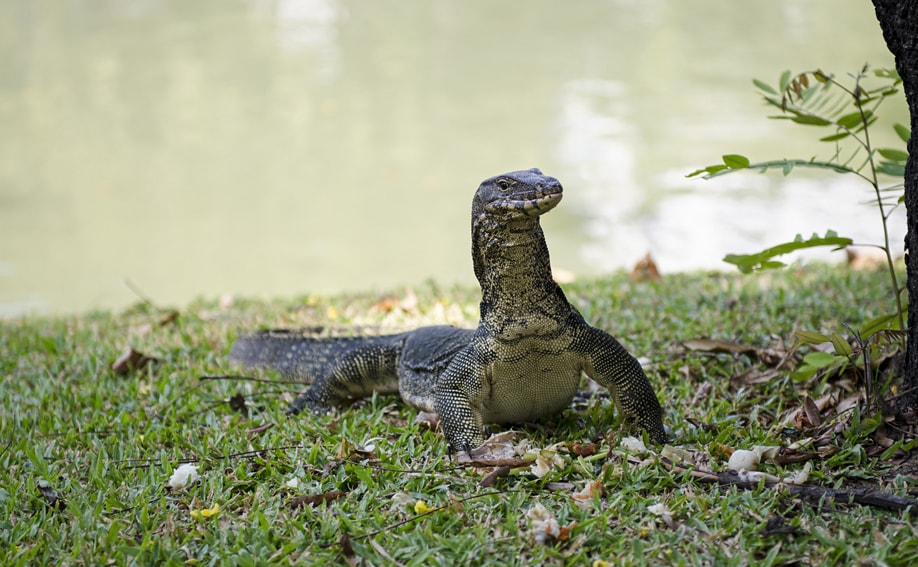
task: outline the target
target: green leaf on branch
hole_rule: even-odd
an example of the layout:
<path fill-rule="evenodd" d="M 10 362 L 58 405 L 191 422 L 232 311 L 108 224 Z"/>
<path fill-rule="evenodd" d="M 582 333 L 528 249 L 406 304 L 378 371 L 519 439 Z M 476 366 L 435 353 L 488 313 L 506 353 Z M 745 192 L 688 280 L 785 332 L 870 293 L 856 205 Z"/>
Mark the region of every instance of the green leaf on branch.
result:
<path fill-rule="evenodd" d="M 814 331 L 802 330 L 798 330 L 793 333 L 801 342 L 812 345 L 816 345 L 831 342 L 831 339 L 828 335 Z"/>
<path fill-rule="evenodd" d="M 689 178 L 704 174 L 705 174 L 705 178 L 709 178 L 723 171 L 728 169 L 727 166 L 721 164 L 717 164 L 700 169 L 688 174 L 686 177 Z"/>
<path fill-rule="evenodd" d="M 844 358 L 824 352 L 817 351 L 815 352 L 811 352 L 804 356 L 804 362 L 808 365 L 818 369 L 827 367 L 839 362 L 847 361 Z"/>
<path fill-rule="evenodd" d="M 834 347 L 836 354 L 844 356 L 850 356 L 853 352 L 853 348 L 846 338 L 834 332 L 831 336 L 831 341 Z"/>
<path fill-rule="evenodd" d="M 743 169 L 749 167 L 750 163 L 749 159 L 743 155 L 735 154 L 727 154 L 722 157 L 724 164 L 730 169 Z"/>
<path fill-rule="evenodd" d="M 794 241 L 781 244 L 754 254 L 741 255 L 737 254 L 728 254 L 722 261 L 735 265 L 743 273 L 783 267 L 783 263 L 774 259 L 775 257 L 787 254 L 802 249 L 825 246 L 832 246 L 835 251 L 853 243 L 852 239 L 838 236 L 836 232 L 829 230 L 823 238 L 815 234 L 809 240 L 803 240 L 802 235 L 797 235 Z"/>
<path fill-rule="evenodd" d="M 806 115 L 808 114 L 795 113 L 795 115 L 790 118 L 793 122 L 804 125 L 823 126 L 832 125 L 831 121 L 816 116 Z"/>
<path fill-rule="evenodd" d="M 831 142 L 843 139 L 849 136 L 849 132 L 845 131 L 836 134 L 825 137 L 819 139 L 819 141 L 826 142 Z"/>
<path fill-rule="evenodd" d="M 883 148 L 876 151 L 883 157 L 891 161 L 896 162 L 900 162 L 905 163 L 908 158 L 908 153 L 905 151 L 895 149 L 887 148 Z"/>
<path fill-rule="evenodd" d="M 791 72 L 790 70 L 786 70 L 781 74 L 779 81 L 779 90 L 782 92 L 786 91 L 788 87 L 790 82 Z"/>
<path fill-rule="evenodd" d="M 900 138 L 903 142 L 908 143 L 911 136 L 910 129 L 902 124 L 896 123 L 893 127 L 895 131 Z"/>
<path fill-rule="evenodd" d="M 883 174 L 895 177 L 904 177 L 905 173 L 905 164 L 885 161 L 879 163 L 877 167 L 877 172 Z"/>
<path fill-rule="evenodd" d="M 687 175 L 689 178 L 702 175 L 704 179 L 708 179 L 729 173 L 746 169 L 758 170 L 763 173 L 774 168 L 780 168 L 787 175 L 795 167 L 800 167 L 820 169 L 833 171 L 837 173 L 856 173 L 856 170 L 844 165 L 834 162 L 820 161 L 812 159 L 808 160 L 795 159 L 797 160 L 782 159 L 748 164 L 745 168 L 733 169 L 724 164 L 720 164 L 712 165 L 702 169 L 697 170 Z"/>
<path fill-rule="evenodd" d="M 776 90 L 766 83 L 757 79 L 753 79 L 753 83 L 756 87 L 765 92 L 773 95 L 777 95 L 778 93 Z"/>
<path fill-rule="evenodd" d="M 863 122 L 867 122 L 872 116 L 872 112 L 868 110 L 864 110 L 863 117 L 860 111 L 853 112 L 838 118 L 837 123 L 841 127 L 849 129 L 853 128 L 859 125 Z"/>

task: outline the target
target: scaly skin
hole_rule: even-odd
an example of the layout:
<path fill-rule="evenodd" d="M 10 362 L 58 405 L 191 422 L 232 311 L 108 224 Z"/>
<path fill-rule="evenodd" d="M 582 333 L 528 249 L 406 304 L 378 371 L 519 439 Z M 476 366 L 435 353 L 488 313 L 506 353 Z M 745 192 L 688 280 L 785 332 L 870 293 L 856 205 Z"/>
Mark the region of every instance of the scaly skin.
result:
<path fill-rule="evenodd" d="M 483 181 L 474 196 L 472 210 L 472 250 L 475 274 L 482 288 L 481 320 L 476 331 L 444 326 L 426 327 L 393 336 L 318 339 L 295 333 L 268 331 L 242 336 L 233 347 L 230 359 L 248 366 L 270 366 L 289 376 L 313 383 L 291 406 L 289 414 L 308 406 L 316 412 L 374 392 L 398 392 L 411 407 L 437 412 L 452 451 L 468 451 L 482 443 L 484 424 L 530 421 L 561 411 L 570 405 L 584 373 L 609 390 L 620 412 L 638 422 L 656 443 L 666 442 L 661 406 L 639 363 L 610 335 L 587 324 L 552 278 L 549 254 L 538 218 L 561 202 L 562 188 L 557 180 L 534 169 L 503 174 Z"/>

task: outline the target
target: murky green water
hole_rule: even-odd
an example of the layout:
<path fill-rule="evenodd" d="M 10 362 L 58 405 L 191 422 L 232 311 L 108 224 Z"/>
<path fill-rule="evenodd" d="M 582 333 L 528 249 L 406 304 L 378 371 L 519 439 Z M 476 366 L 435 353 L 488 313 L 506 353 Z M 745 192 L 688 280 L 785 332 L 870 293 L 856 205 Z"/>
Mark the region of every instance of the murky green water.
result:
<path fill-rule="evenodd" d="M 472 283 L 468 220 L 471 195 L 481 179 L 508 170 L 538 166 L 566 185 L 565 202 L 544 221 L 555 266 L 579 274 L 595 274 L 631 264 L 650 250 L 664 271 L 716 266 L 725 252 L 747 251 L 801 233 L 833 228 L 871 241 L 879 238 L 873 211 L 857 204 L 870 196 L 844 178 L 732 176 L 719 183 L 684 180 L 685 173 L 735 151 L 761 159 L 815 153 L 788 125 L 767 120 L 749 79 L 775 79 L 782 70 L 821 67 L 841 74 L 867 63 L 892 65 L 868 1 L 852 0 L 633 0 L 529 1 L 391 0 L 161 1 L 75 2 L 4 0 L 0 13 L 0 314 L 66 312 L 122 306 L 137 299 L 123 283 L 127 277 L 160 304 L 181 304 L 196 296 L 229 293 L 267 296 L 377 288 L 425 281 Z"/>

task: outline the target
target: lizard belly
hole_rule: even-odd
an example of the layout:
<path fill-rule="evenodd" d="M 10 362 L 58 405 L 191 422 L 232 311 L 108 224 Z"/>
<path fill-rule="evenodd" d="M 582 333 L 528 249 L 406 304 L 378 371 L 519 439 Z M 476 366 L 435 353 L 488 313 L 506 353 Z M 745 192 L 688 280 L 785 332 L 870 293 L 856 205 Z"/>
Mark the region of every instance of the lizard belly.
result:
<path fill-rule="evenodd" d="M 530 352 L 510 359 L 495 361 L 488 367 L 486 391 L 482 404 L 484 421 L 492 423 L 509 423 L 535 420 L 561 411 L 569 406 L 580 384 L 581 372 L 579 356 L 570 353 L 544 352 Z"/>

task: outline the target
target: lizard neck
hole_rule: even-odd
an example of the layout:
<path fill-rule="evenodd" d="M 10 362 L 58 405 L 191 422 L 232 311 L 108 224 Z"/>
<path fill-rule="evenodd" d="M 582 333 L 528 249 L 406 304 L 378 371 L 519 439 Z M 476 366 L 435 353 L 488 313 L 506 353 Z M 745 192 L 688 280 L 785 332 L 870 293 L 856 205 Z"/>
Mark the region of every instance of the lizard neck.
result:
<path fill-rule="evenodd" d="M 550 332 L 565 323 L 572 308 L 552 276 L 548 249 L 537 217 L 527 217 L 507 222 L 483 214 L 473 219 L 473 258 L 475 273 L 482 290 L 482 298 L 480 306 L 482 324 L 489 328 L 495 335 L 507 338 Z"/>

